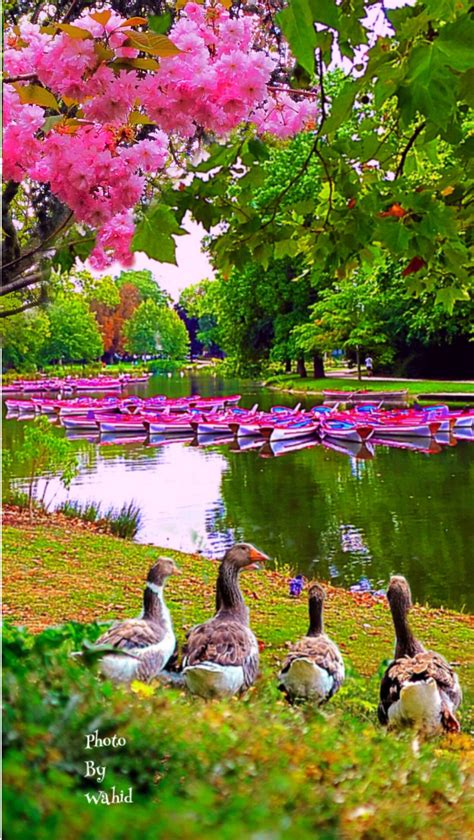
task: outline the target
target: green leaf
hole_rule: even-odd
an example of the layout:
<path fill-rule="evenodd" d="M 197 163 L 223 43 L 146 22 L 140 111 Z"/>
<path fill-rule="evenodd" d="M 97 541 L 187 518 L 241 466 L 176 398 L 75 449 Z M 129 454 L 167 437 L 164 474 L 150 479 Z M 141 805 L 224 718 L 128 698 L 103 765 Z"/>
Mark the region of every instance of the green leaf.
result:
<path fill-rule="evenodd" d="M 142 251 L 152 258 L 162 262 L 176 264 L 176 244 L 172 236 L 181 235 L 187 233 L 179 225 L 170 207 L 161 203 L 151 207 L 136 227 L 132 243 L 132 251 Z"/>
<path fill-rule="evenodd" d="M 335 132 L 347 118 L 351 115 L 356 95 L 358 91 L 358 86 L 353 82 L 349 82 L 343 89 L 341 93 L 336 97 L 332 105 L 330 114 L 324 125 L 324 134 L 331 134 Z"/>
<path fill-rule="evenodd" d="M 115 59 L 109 66 L 113 69 L 132 69 L 151 70 L 151 71 L 159 69 L 159 62 L 151 58 L 131 58 L 121 57 Z"/>
<path fill-rule="evenodd" d="M 455 302 L 459 300 L 469 300 L 470 296 L 466 289 L 453 286 L 451 287 L 445 287 L 437 290 L 435 302 L 441 304 L 451 314 L 453 311 Z"/>
<path fill-rule="evenodd" d="M 248 141 L 248 148 L 252 155 L 255 160 L 261 161 L 265 161 L 269 159 L 270 155 L 267 146 L 258 138 L 254 138 Z"/>
<path fill-rule="evenodd" d="M 51 92 L 42 86 L 34 84 L 23 85 L 19 83 L 15 83 L 14 86 L 21 100 L 22 104 L 34 104 L 57 111 L 59 111 L 60 107 L 58 102 Z"/>
<path fill-rule="evenodd" d="M 46 118 L 42 126 L 42 130 L 45 135 L 49 133 L 54 127 L 64 119 L 63 115 L 58 115 L 54 116 L 50 116 Z"/>
<path fill-rule="evenodd" d="M 468 15 L 464 15 L 454 22 L 446 25 L 442 28 L 438 36 L 433 43 L 433 47 L 442 57 L 444 62 L 452 69 L 463 72 L 472 69 L 473 65 L 474 25 L 472 18 Z"/>
<path fill-rule="evenodd" d="M 151 33 L 136 32 L 131 30 L 124 30 L 123 34 L 127 36 L 126 46 L 131 46 L 145 52 L 162 57 L 169 57 L 177 55 L 182 52 L 169 38 L 163 35 L 158 35 Z"/>
<path fill-rule="evenodd" d="M 172 21 L 172 17 L 170 12 L 166 12 L 161 15 L 150 15 L 148 18 L 148 22 L 150 30 L 155 33 L 163 35 L 167 33 L 171 26 Z"/>
<path fill-rule="evenodd" d="M 290 5 L 278 13 L 275 19 L 289 43 L 292 52 L 299 63 L 310 74 L 314 74 L 314 53 L 317 43 L 310 0 L 291 0 Z"/>
<path fill-rule="evenodd" d="M 70 37 L 74 39 L 80 40 L 93 39 L 92 34 L 86 29 L 76 26 L 69 24 L 54 24 L 55 28 L 60 30 L 66 34 Z"/>

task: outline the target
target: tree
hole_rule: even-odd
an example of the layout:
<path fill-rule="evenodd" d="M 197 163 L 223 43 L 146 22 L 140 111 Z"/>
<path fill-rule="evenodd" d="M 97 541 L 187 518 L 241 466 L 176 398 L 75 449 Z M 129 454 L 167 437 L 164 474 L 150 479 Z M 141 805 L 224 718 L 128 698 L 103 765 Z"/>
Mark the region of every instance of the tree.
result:
<path fill-rule="evenodd" d="M 45 362 L 60 361 L 66 362 L 91 361 L 100 357 L 103 352 L 103 344 L 97 323 L 87 304 L 80 296 L 81 295 L 60 295 L 49 308 L 50 336 L 42 351 L 42 357 Z"/>
<path fill-rule="evenodd" d="M 127 271 L 122 271 L 116 279 L 116 284 L 119 290 L 125 285 L 130 285 L 134 287 L 138 290 L 141 301 L 150 299 L 159 305 L 169 305 L 171 298 L 159 285 L 153 278 L 153 273 L 149 270 L 131 270 Z"/>
<path fill-rule="evenodd" d="M 25 430 L 24 440 L 14 457 L 25 466 L 28 477 L 28 494 L 29 510 L 31 515 L 36 491 L 40 477 L 46 475 L 44 489 L 41 499 L 37 500 L 44 506 L 46 494 L 50 480 L 55 476 L 68 489 L 79 469 L 79 459 L 72 442 L 63 437 L 58 437 L 45 415 L 36 418 L 34 422 L 29 424 Z"/>
<path fill-rule="evenodd" d="M 355 275 L 349 280 L 344 281 L 330 289 L 325 289 L 320 292 L 318 301 L 310 308 L 311 321 L 296 327 L 292 332 L 292 336 L 298 348 L 304 353 L 316 351 L 320 354 L 341 348 L 355 352 L 358 376 L 361 380 L 361 352 L 373 352 L 378 349 L 379 359 L 386 363 L 394 357 L 389 345 L 389 338 L 379 314 L 380 302 L 377 292 L 377 284 L 374 278 Z"/>
<path fill-rule="evenodd" d="M 226 225 L 211 247 L 219 270 L 228 274 L 233 266 L 256 261 L 265 267 L 276 255 L 300 256 L 308 269 L 338 280 L 387 256 L 400 261 L 406 289 L 412 293 L 435 292 L 437 302 L 451 311 L 456 301 L 467 301 L 472 290 L 469 248 L 472 238 L 472 179 L 469 172 L 471 138 L 468 108 L 472 105 L 473 53 L 469 46 L 474 34 L 467 0 L 434 3 L 424 0 L 389 11 L 365 1 L 354 4 L 317 4 L 310 0 L 293 0 L 276 18 L 309 82 L 308 97 L 317 96 L 319 108 L 318 126 L 309 139 L 307 154 L 286 176 L 264 203 L 255 206 L 251 193 L 264 179 L 269 160 L 269 144 L 253 143 L 251 153 L 243 154 L 237 137 L 224 160 L 218 150 L 194 169 L 195 179 L 184 189 L 165 194 L 170 205 L 198 216 L 208 230 L 222 222 Z M 315 161 L 319 166 L 319 177 L 312 194 L 292 207 L 285 199 L 304 180 Z M 334 88 L 329 70 L 339 52 L 349 70 Z"/>
<path fill-rule="evenodd" d="M 272 56 L 261 46 L 280 45 L 282 35 L 272 27 L 259 28 L 260 17 L 239 6 L 231 12 L 213 0 L 207 5 L 192 4 L 177 12 L 168 37 L 165 33 L 172 17 L 162 18 L 145 18 L 125 18 L 109 9 L 88 12 L 71 21 L 71 6 L 38 4 L 30 20 L 22 18 L 6 31 L 4 164 L 5 168 L 3 295 L 47 284 L 51 263 L 67 271 L 78 255 L 82 260 L 90 254 L 96 268 L 103 268 L 116 258 L 129 267 L 137 250 L 164 261 L 175 262 L 175 236 L 184 233 L 180 218 L 158 199 L 167 164 L 172 160 L 174 172 L 186 173 L 191 153 L 200 153 L 204 137 L 226 138 L 232 130 L 245 123 L 246 141 L 251 142 L 255 132 L 287 136 L 296 133 L 315 113 L 308 99 L 270 82 L 280 71 L 284 48 Z M 132 210 L 142 201 L 150 210 L 135 221 Z M 30 306 L 38 301 L 34 290 L 24 304 Z M 54 20 L 49 26 L 40 27 L 38 17 Z"/>
<path fill-rule="evenodd" d="M 162 306 L 161 307 L 151 300 L 147 300 L 142 302 L 124 327 L 125 344 L 130 353 L 137 355 L 155 355 L 159 353 L 163 358 L 172 359 L 183 359 L 187 354 L 189 347 L 189 338 L 185 327 L 178 315 L 174 311 Z"/>
<path fill-rule="evenodd" d="M 18 371 L 28 371 L 35 370 L 40 363 L 43 350 L 50 336 L 50 322 L 47 312 L 43 309 L 37 309 L 12 316 L 2 324 L 2 361 L 4 368 L 12 368 Z"/>

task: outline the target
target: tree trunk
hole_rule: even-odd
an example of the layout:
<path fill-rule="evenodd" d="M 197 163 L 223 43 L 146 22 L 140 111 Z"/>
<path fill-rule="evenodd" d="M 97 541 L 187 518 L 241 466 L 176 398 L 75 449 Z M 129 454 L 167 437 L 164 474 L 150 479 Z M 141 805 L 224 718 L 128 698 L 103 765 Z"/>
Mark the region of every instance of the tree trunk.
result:
<path fill-rule="evenodd" d="M 297 361 L 297 373 L 300 377 L 305 378 L 307 377 L 307 373 L 305 363 L 304 357 L 300 357 Z"/>
<path fill-rule="evenodd" d="M 322 356 L 318 354 L 313 354 L 313 374 L 314 378 L 325 378 L 324 364 L 324 360 Z"/>
<path fill-rule="evenodd" d="M 286 359 L 285 362 L 285 372 L 290 373 L 291 373 L 292 365 L 291 361 L 290 359 Z"/>
<path fill-rule="evenodd" d="M 356 360 L 357 366 L 358 380 L 361 381 L 362 377 L 361 369 L 360 350 L 359 345 L 357 345 L 356 348 Z"/>

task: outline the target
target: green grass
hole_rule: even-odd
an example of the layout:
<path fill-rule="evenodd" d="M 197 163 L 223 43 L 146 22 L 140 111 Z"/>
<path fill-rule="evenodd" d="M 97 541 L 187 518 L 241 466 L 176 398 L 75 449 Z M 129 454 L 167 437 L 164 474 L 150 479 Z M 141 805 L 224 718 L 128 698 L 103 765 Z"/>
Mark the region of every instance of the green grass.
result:
<path fill-rule="evenodd" d="M 117 689 L 68 656 L 86 638 L 94 640 L 102 629 L 94 622 L 138 614 L 144 577 L 159 549 L 54 524 L 4 528 L 4 607 L 9 621 L 27 626 L 30 631 L 5 631 L 5 766 L 6 810 L 11 837 L 86 840 L 132 837 L 201 840 L 336 838 L 465 838 L 469 821 L 468 776 L 473 753 L 468 731 L 473 722 L 469 707 L 474 690 L 469 658 L 472 622 L 468 616 L 415 606 L 412 625 L 424 642 L 457 663 L 465 694 L 461 716 L 464 733 L 421 745 L 418 757 L 413 751 L 410 735 L 390 736 L 375 722 L 381 663 L 392 655 L 393 643 L 390 615 L 385 603 L 328 586 L 326 625 L 344 653 L 348 673 L 345 685 L 323 712 L 287 706 L 275 686 L 275 674 L 289 642 L 303 633 L 307 624 L 305 598 L 290 599 L 287 575 L 281 572 L 253 572 L 243 576 L 242 587 L 261 648 L 262 675 L 254 688 L 241 699 L 207 703 L 174 688 L 138 685 L 135 691 Z M 180 644 L 188 627 L 212 614 L 216 562 L 167 550 L 184 572 L 167 583 L 167 598 Z M 133 789 L 134 804 L 105 807 L 86 804 L 84 792 L 94 792 L 99 785 L 84 778 L 85 759 L 108 766 L 103 788 Z M 85 734 L 98 728 L 101 736 L 116 734 L 127 738 L 124 748 L 85 751 Z M 66 623 L 59 632 L 49 628 Z"/>
<path fill-rule="evenodd" d="M 428 393 L 456 393 L 474 394 L 474 383 L 469 383 L 450 381 L 426 380 L 421 381 L 393 380 L 374 381 L 365 377 L 360 381 L 355 377 L 350 379 L 346 377 L 342 378 L 330 377 L 319 379 L 309 378 L 303 379 L 291 374 L 269 377 L 264 384 L 278 390 L 290 390 L 296 392 L 308 392 L 317 395 L 322 395 L 323 390 L 334 390 L 352 392 L 358 390 L 386 391 L 405 390 L 412 396 L 422 395 Z"/>

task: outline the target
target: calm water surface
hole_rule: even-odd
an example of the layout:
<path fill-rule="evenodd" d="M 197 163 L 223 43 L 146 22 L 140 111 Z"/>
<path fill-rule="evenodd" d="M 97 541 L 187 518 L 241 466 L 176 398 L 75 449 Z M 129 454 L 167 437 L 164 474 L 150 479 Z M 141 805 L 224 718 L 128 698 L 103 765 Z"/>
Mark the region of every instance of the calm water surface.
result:
<path fill-rule="evenodd" d="M 354 452 L 336 451 L 319 444 L 276 456 L 260 445 L 239 452 L 231 442 L 216 442 L 203 446 L 189 440 L 145 445 L 144 440 L 116 444 L 114 440 L 101 443 L 76 440 L 81 460 L 81 472 L 67 492 L 52 480 L 46 495 L 54 507 L 65 499 L 101 502 L 103 509 L 134 500 L 142 509 L 143 521 L 137 540 L 186 551 L 199 551 L 217 557 L 236 539 L 253 542 L 280 564 L 287 564 L 294 570 L 347 587 L 366 575 L 376 587 L 383 587 L 392 573 L 406 574 L 418 601 L 470 610 L 474 607 L 474 577 L 471 572 L 474 442 L 460 441 L 454 446 L 437 446 L 431 454 L 379 446 L 360 459 Z M 277 403 L 295 406 L 296 397 L 259 389 L 253 384 L 203 375 L 184 377 L 155 376 L 147 386 L 135 386 L 133 391 L 142 395 L 160 393 L 175 396 L 198 393 L 202 395 L 242 393 L 241 405 L 248 408 L 257 400 L 263 409 Z M 13 449 L 21 443 L 26 421 L 8 420 L 4 424 L 4 446 Z"/>

